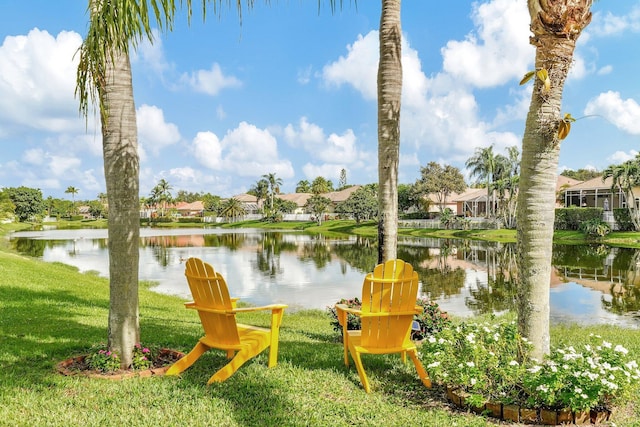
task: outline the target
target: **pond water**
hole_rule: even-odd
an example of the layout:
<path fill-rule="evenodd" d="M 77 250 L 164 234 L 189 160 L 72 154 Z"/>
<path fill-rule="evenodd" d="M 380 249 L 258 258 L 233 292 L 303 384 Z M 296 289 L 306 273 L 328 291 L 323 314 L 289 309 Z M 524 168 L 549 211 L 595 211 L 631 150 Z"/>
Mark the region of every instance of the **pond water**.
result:
<path fill-rule="evenodd" d="M 376 241 L 352 235 L 340 238 L 307 235 L 300 232 L 284 231 L 201 229 L 160 229 L 142 228 L 140 243 L 140 279 L 155 282 L 152 290 L 189 299 L 190 295 L 184 274 L 184 261 L 190 257 L 199 257 L 213 265 L 227 280 L 232 294 L 257 305 L 279 302 L 289 304 L 291 308 L 307 308 L 324 309 L 340 299 L 359 296 L 364 275 L 372 269 L 377 259 Z M 438 302 L 442 309 L 456 315 L 468 317 L 486 313 L 498 313 L 514 308 L 516 292 L 514 278 L 516 274 L 515 245 L 461 240 L 414 238 L 400 238 L 397 256 L 412 264 L 420 277 L 422 288 L 421 295 Z M 555 245 L 553 256 L 554 267 L 550 285 L 551 322 L 611 323 L 634 328 L 640 326 L 640 252 L 632 249 L 582 245 L 577 246 Z M 82 271 L 95 271 L 104 277 L 108 276 L 107 230 L 82 229 L 19 232 L 10 234 L 10 243 L 19 252 L 51 262 L 60 262 L 78 267 Z"/>

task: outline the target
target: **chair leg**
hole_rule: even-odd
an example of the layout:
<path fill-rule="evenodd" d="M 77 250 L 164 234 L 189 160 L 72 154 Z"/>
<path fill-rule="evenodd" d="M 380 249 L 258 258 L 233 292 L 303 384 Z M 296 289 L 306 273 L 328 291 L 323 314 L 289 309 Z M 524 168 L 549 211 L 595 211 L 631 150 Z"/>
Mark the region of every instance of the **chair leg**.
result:
<path fill-rule="evenodd" d="M 432 384 L 430 379 L 426 371 L 417 356 L 417 350 L 407 351 L 414 364 L 419 376 L 422 382 L 427 388 L 431 388 Z"/>
<path fill-rule="evenodd" d="M 167 371 L 165 375 L 177 375 L 179 374 L 188 368 L 203 354 L 211 348 L 199 341 L 189 353 L 179 360 L 172 365 Z"/>
<path fill-rule="evenodd" d="M 352 357 L 360 378 L 361 384 L 362 382 L 363 387 L 367 393 L 370 393 L 370 385 L 365 371 L 362 362 L 360 353 L 351 347 L 350 348 Z"/>
<path fill-rule="evenodd" d="M 237 352 L 234 358 L 227 364 L 219 370 L 208 380 L 207 385 L 209 385 L 214 382 L 223 382 L 234 374 L 243 364 L 256 355 L 246 349 L 244 349 Z"/>

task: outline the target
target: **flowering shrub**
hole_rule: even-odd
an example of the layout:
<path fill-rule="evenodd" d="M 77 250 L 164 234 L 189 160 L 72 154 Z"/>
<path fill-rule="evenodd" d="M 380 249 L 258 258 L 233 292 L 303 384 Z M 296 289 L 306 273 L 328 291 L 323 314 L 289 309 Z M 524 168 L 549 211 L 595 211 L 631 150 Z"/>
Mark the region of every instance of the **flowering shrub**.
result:
<path fill-rule="evenodd" d="M 614 345 L 598 336 L 591 335 L 591 344 L 580 346 L 578 350 L 572 346 L 555 349 L 541 364 L 535 363 L 528 369 L 528 374 L 524 377 L 523 385 L 529 396 L 527 401 L 551 407 L 569 407 L 576 411 L 599 407 L 608 407 L 614 397 L 621 395 L 633 383 L 640 379 L 640 371 L 636 362 L 628 357 L 628 350 L 620 345 Z"/>
<path fill-rule="evenodd" d="M 89 354 L 85 359 L 90 369 L 96 370 L 105 373 L 114 372 L 120 369 L 121 364 L 121 360 L 118 354 L 108 350 L 104 344 L 93 347 Z M 153 363 L 153 357 L 150 349 L 139 344 L 134 345 L 131 369 L 136 370 L 143 370 L 152 367 Z"/>
<path fill-rule="evenodd" d="M 424 338 L 428 335 L 439 331 L 449 325 L 450 321 L 446 312 L 441 311 L 438 304 L 425 298 L 417 298 L 416 305 L 422 307 L 423 312 L 413 317 L 420 328 L 412 331 L 412 339 L 416 340 L 420 340 Z M 331 324 L 335 332 L 342 332 L 342 328 L 339 323 L 335 306 L 330 306 L 326 308 L 331 318 Z M 361 321 L 358 316 L 348 313 L 347 316 L 347 330 L 357 330 L 361 328 Z M 352 299 L 342 299 L 336 304 L 345 304 L 350 308 L 361 309 L 361 301 L 356 297 Z"/>
<path fill-rule="evenodd" d="M 636 362 L 628 357 L 628 352 L 624 347 L 603 341 L 598 345 L 586 345 L 578 350 L 572 346 L 554 349 L 548 357 L 541 363 L 529 357 L 531 344 L 518 334 L 515 322 L 502 321 L 494 324 L 485 323 L 481 324 L 463 323 L 428 336 L 420 348 L 421 357 L 429 374 L 434 381 L 452 387 L 459 387 L 470 395 L 466 399 L 471 405 L 480 406 L 489 400 L 505 403 L 525 404 L 530 407 L 545 407 L 555 409 L 569 408 L 575 411 L 597 408 L 608 408 L 616 397 L 620 397 L 635 383 L 640 379 L 640 371 Z M 593 340 L 601 339 L 594 335 Z"/>
<path fill-rule="evenodd" d="M 519 336 L 515 322 L 499 322 L 494 324 L 486 323 L 479 324 L 463 323 L 442 330 L 427 337 L 420 349 L 422 359 L 431 378 L 438 382 L 454 387 L 461 387 L 470 394 L 468 401 L 479 406 L 487 399 L 497 400 L 506 403 L 511 403 L 519 398 L 520 391 L 519 380 L 527 372 L 519 361 L 519 354 L 527 352 L 530 345 L 527 340 Z"/>

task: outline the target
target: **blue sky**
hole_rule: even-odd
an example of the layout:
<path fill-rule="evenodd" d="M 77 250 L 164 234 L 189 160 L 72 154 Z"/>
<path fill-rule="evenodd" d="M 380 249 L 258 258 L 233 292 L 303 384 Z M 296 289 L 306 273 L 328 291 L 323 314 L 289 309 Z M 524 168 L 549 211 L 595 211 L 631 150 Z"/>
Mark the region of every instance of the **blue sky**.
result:
<path fill-rule="evenodd" d="M 165 179 L 177 190 L 207 192 L 225 197 L 245 192 L 266 173 L 274 173 L 284 181 L 282 192 L 293 192 L 297 182 L 322 176 L 338 183 L 341 169 L 345 168 L 349 185 L 377 182 L 377 134 L 376 81 L 380 0 L 358 0 L 357 8 L 348 0 L 334 15 L 324 0 L 319 12 L 317 0 L 257 2 L 252 10 L 244 10 L 241 26 L 236 11 L 225 8 L 219 18 L 210 13 L 205 23 L 196 12 L 190 25 L 182 12 L 172 33 L 158 35 L 153 45 L 144 43 L 132 57 L 141 160 L 141 195 L 145 196 L 160 179 Z M 478 147 L 493 145 L 497 153 L 521 142 L 532 87 L 517 84 L 525 73 L 533 68 L 534 50 L 529 44 L 528 15 L 525 0 L 462 1 L 440 2 L 404 0 L 402 13 L 404 86 L 402 98 L 400 183 L 414 183 L 422 166 L 432 161 L 458 166 L 465 174 L 464 163 Z M 63 192 L 69 185 L 80 189 L 76 199 L 92 199 L 105 190 L 99 124 L 92 116 L 86 128 L 74 95 L 77 57 L 73 57 L 87 29 L 86 1 L 74 0 L 0 0 L 0 186 L 41 188 L 44 196 L 68 198 Z M 580 37 L 570 77 L 564 89 L 563 110 L 578 119 L 561 148 L 560 169 L 603 168 L 635 157 L 640 146 L 640 56 L 636 55 L 640 37 L 640 1 L 595 1 L 592 22 Z"/>

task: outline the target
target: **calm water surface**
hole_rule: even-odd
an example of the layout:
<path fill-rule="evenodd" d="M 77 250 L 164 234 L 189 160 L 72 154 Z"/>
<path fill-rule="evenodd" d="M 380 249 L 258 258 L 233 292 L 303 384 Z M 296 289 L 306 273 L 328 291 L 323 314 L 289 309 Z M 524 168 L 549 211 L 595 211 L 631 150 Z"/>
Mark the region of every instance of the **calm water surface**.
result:
<path fill-rule="evenodd" d="M 266 232 L 261 230 L 179 229 L 168 230 L 143 228 L 141 232 L 140 253 L 140 279 L 156 282 L 152 290 L 189 299 L 190 295 L 184 275 L 184 260 L 190 257 L 199 257 L 210 263 L 225 276 L 233 295 L 258 305 L 279 302 L 288 304 L 293 308 L 310 308 L 323 309 L 341 299 L 360 295 L 363 275 L 372 269 L 378 259 L 375 241 L 360 237 L 328 238 L 293 232 Z M 514 308 L 516 274 L 514 245 L 456 240 L 410 238 L 399 240 L 398 257 L 411 263 L 418 272 L 422 285 L 422 295 L 436 301 L 444 310 L 460 316 L 502 312 Z M 640 254 L 637 250 L 584 245 L 580 246 L 554 246 L 554 273 L 550 284 L 551 322 L 613 323 L 629 327 L 640 327 L 640 305 Z M 78 267 L 82 271 L 95 271 L 104 277 L 108 276 L 107 230 L 88 230 L 50 230 L 13 233 L 10 237 L 13 247 L 20 252 L 51 262 L 60 262 Z"/>

